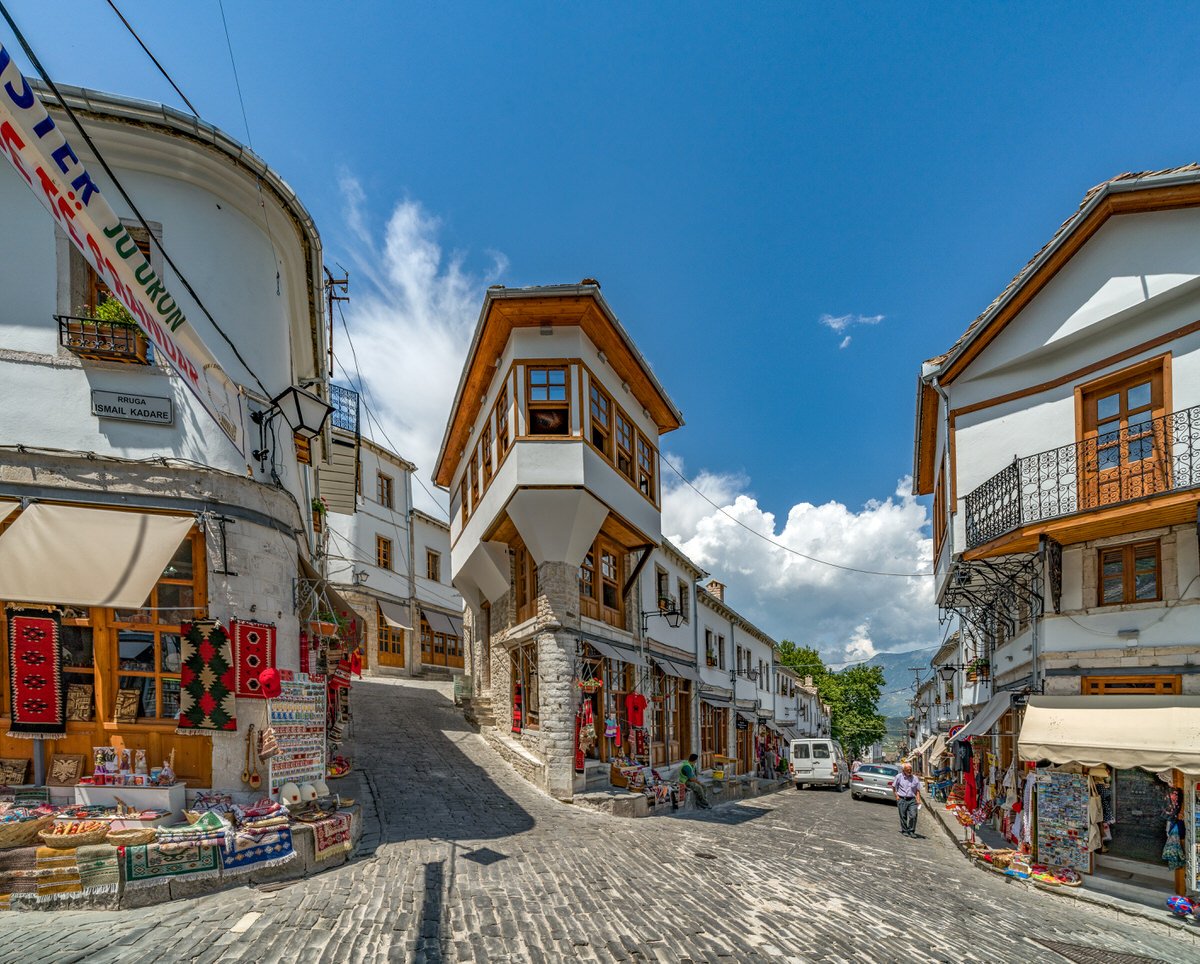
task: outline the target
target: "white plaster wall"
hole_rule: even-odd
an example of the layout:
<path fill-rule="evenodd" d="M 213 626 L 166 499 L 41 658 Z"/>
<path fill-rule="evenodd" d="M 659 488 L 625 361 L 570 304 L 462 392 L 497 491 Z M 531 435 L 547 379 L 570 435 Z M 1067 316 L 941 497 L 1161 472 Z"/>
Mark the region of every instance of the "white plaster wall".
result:
<path fill-rule="evenodd" d="M 639 576 L 639 583 L 642 608 L 647 611 L 656 610 L 658 606 L 655 581 L 657 568 L 665 569 L 671 594 L 678 604 L 678 585 L 681 580 L 687 583 L 689 591 L 688 610 L 688 619 L 675 628 L 671 627 L 665 617 L 651 616 L 647 624 L 649 637 L 660 643 L 688 652 L 695 652 L 695 633 L 694 622 L 697 618 L 694 583 L 691 574 L 683 569 L 670 554 L 661 548 L 655 548 Z"/>
<path fill-rule="evenodd" d="M 451 552 L 449 542 L 449 534 L 446 528 L 434 524 L 416 515 L 413 520 L 413 529 L 415 545 L 416 573 L 415 583 L 417 599 L 440 608 L 457 612 L 463 609 L 463 599 L 450 583 Z M 436 582 L 426 577 L 426 550 L 433 550 L 441 555 L 441 580 Z"/>

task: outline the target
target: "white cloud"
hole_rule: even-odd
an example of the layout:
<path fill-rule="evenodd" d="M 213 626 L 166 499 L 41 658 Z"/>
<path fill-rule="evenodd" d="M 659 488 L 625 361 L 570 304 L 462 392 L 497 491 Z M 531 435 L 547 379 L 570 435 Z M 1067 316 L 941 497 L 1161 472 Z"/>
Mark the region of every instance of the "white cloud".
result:
<path fill-rule="evenodd" d="M 833 331 L 835 334 L 844 335 L 839 344 L 839 349 L 846 349 L 851 343 L 851 336 L 845 333 L 850 329 L 857 326 L 872 326 L 877 325 L 883 321 L 885 316 L 881 314 L 868 316 L 860 314 L 848 314 L 836 316 L 827 313 L 820 316 L 819 323 Z"/>
<path fill-rule="evenodd" d="M 819 506 L 803 501 L 791 507 L 783 521 L 761 507 L 751 492 L 745 475 L 699 472 L 695 484 L 724 511 L 714 508 L 683 483 L 664 472 L 663 532 L 699 564 L 727 585 L 727 601 L 773 637 L 816 646 L 832 663 L 867 658 L 878 651 L 901 650 L 929 645 L 938 629 L 930 579 L 872 575 L 838 569 L 802 557 L 799 553 L 850 568 L 899 573 L 929 572 L 931 565 L 931 541 L 926 535 L 928 511 L 911 496 L 911 480 L 901 479 L 894 494 L 885 500 L 872 500 L 856 511 L 834 501 Z"/>
<path fill-rule="evenodd" d="M 414 200 L 399 201 L 379 233 L 369 220 L 364 191 L 358 181 L 346 173 L 340 183 L 346 207 L 345 220 L 350 242 L 344 254 L 352 270 L 351 299 L 343 309 L 354 342 L 354 356 L 336 319 L 334 341 L 338 362 L 351 374 L 357 366 L 363 380 L 366 399 L 383 431 L 363 416 L 363 432 L 416 464 L 423 482 L 432 489 L 430 478 L 485 287 L 495 282 L 507 267 L 503 256 L 495 254 L 489 270 L 476 275 L 465 268 L 462 254 L 446 254 L 438 241 L 440 222 Z M 434 507 L 419 486 L 413 486 L 416 505 L 444 518 L 444 508 Z M 442 507 L 447 495 L 434 489 Z"/>

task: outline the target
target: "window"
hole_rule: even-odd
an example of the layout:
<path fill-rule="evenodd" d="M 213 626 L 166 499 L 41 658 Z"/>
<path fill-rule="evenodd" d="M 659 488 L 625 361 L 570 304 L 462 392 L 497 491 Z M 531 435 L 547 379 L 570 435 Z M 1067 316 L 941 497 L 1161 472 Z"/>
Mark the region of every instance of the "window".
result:
<path fill-rule="evenodd" d="M 1084 487 L 1083 504 L 1085 508 L 1114 504 L 1152 494 L 1168 487 L 1166 458 L 1167 448 L 1164 422 L 1155 422 L 1165 414 L 1162 359 L 1156 359 L 1079 389 L 1084 437 L 1080 457 Z"/>
<path fill-rule="evenodd" d="M 595 550 L 589 549 L 580 567 L 579 574 L 580 594 L 582 598 L 593 601 L 597 600 Z M 584 613 L 596 617 L 599 613 Z"/>
<path fill-rule="evenodd" d="M 468 476 L 465 471 L 460 484 L 460 494 L 459 492 L 461 511 L 461 521 L 464 526 L 469 518 L 468 487 Z"/>
<path fill-rule="evenodd" d="M 932 509 L 933 519 L 933 551 L 935 560 L 939 555 L 946 536 L 948 526 L 947 509 L 945 499 L 945 483 L 943 469 L 939 466 L 934 492 Z"/>
<path fill-rule="evenodd" d="M 536 563 L 523 544 L 518 544 L 513 548 L 514 564 L 514 595 L 518 622 L 523 622 L 536 615 L 538 591 L 537 568 Z"/>
<path fill-rule="evenodd" d="M 706 665 L 710 667 L 716 666 L 717 662 L 716 654 L 714 644 L 714 633 L 709 629 L 705 629 L 705 643 Z"/>
<path fill-rule="evenodd" d="M 813 758 L 818 759 L 827 759 L 831 758 L 831 749 L 828 743 L 814 743 L 812 746 Z"/>
<path fill-rule="evenodd" d="M 387 621 L 382 611 L 377 607 L 378 645 L 379 651 L 382 656 L 404 657 L 405 630 L 392 627 Z"/>
<path fill-rule="evenodd" d="M 620 557 L 616 550 L 610 545 L 600 544 L 601 603 L 607 619 L 610 614 L 620 617 L 623 608 L 621 602 L 621 562 Z"/>
<path fill-rule="evenodd" d="M 512 699 L 514 707 L 520 706 L 520 722 L 519 727 L 514 723 L 513 730 L 534 729 L 538 728 L 540 719 L 540 703 L 537 644 L 531 643 L 513 650 L 511 657 Z"/>
<path fill-rule="evenodd" d="M 491 422 L 489 418 L 485 423 L 482 431 L 481 444 L 483 456 L 482 464 L 483 474 L 483 486 L 485 491 L 493 476 L 493 432 Z"/>
<path fill-rule="evenodd" d="M 1161 674 L 1144 676 L 1122 676 L 1082 677 L 1081 690 L 1083 695 L 1178 695 L 1181 691 L 1181 676 L 1173 674 Z"/>
<path fill-rule="evenodd" d="M 1161 599 L 1160 558 L 1160 545 L 1158 541 L 1153 541 L 1099 550 L 1099 605 L 1115 605 L 1157 600 Z"/>
<path fill-rule="evenodd" d="M 535 436 L 568 436 L 570 432 L 570 406 L 567 394 L 567 370 L 566 366 L 546 367 L 531 367 L 526 368 L 527 380 L 528 434 Z"/>
<path fill-rule="evenodd" d="M 809 744 L 803 743 L 795 743 L 792 748 L 792 754 L 795 759 L 810 759 L 810 748 Z"/>
<path fill-rule="evenodd" d="M 469 473 L 472 504 L 471 502 L 472 512 L 478 505 L 480 496 L 479 475 L 479 462 L 478 451 L 473 451 L 469 466 Z"/>
<path fill-rule="evenodd" d="M 92 267 L 80 255 L 80 259 L 86 267 L 86 285 L 84 295 L 86 301 L 83 307 L 90 308 L 95 308 L 105 301 L 114 297 L 109 287 L 100 278 Z M 129 226 L 125 228 L 139 251 L 149 262 L 151 259 L 151 250 L 150 237 L 144 228 L 140 227 Z M 73 309 L 81 306 L 72 305 Z"/>
<path fill-rule="evenodd" d="M 681 615 L 682 622 L 686 623 L 690 621 L 690 599 L 689 584 L 681 579 L 678 583 L 678 608 Z"/>
<path fill-rule="evenodd" d="M 379 473 L 377 477 L 377 500 L 383 506 L 389 509 L 394 508 L 394 490 L 392 477 Z"/>
<path fill-rule="evenodd" d="M 718 667 L 721 669 L 726 669 L 725 638 L 723 635 L 718 635 L 717 652 Z"/>
<path fill-rule="evenodd" d="M 377 557 L 376 562 L 378 567 L 387 570 L 393 570 L 392 540 L 386 538 L 381 536 L 376 536 L 376 545 Z"/>
<path fill-rule="evenodd" d="M 670 608 L 669 579 L 668 572 L 660 567 L 656 567 L 655 580 L 656 595 L 659 611 L 665 611 Z"/>
<path fill-rule="evenodd" d="M 590 441 L 609 460 L 612 456 L 612 442 L 611 438 L 612 430 L 611 420 L 612 404 L 608 395 L 594 381 L 590 382 Z"/>
<path fill-rule="evenodd" d="M 441 582 L 440 569 L 440 553 L 427 549 L 427 578 L 435 582 Z"/>
<path fill-rule="evenodd" d="M 735 669 L 738 676 L 744 676 L 744 651 L 741 646 L 737 646 L 735 656 Z"/>
<path fill-rule="evenodd" d="M 506 382 L 501 388 L 495 406 L 495 416 L 497 447 L 497 464 L 503 462 L 510 444 L 509 423 L 508 387 Z"/>
<path fill-rule="evenodd" d="M 657 504 L 657 493 L 655 481 L 656 467 L 656 451 L 644 437 L 639 434 L 637 441 L 638 464 L 637 469 L 637 481 L 638 487 L 650 502 Z"/>
<path fill-rule="evenodd" d="M 632 482 L 635 478 L 634 463 L 634 444 L 635 434 L 632 424 L 624 414 L 618 410 L 616 414 L 616 468 Z"/>

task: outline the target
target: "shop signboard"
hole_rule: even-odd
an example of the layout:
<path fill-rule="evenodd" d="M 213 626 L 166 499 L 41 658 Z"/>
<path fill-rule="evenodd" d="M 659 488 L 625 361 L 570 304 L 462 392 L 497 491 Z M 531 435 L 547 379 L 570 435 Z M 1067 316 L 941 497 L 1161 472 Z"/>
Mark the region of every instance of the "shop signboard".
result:
<path fill-rule="evenodd" d="M 244 402 L 240 390 L 201 339 L 163 279 L 158 276 L 100 190 L 95 179 L 6 50 L 0 44 L 0 150 L 75 247 L 162 354 L 244 458 L 246 452 Z M 9 220 L 0 225 L 0 233 L 21 231 L 19 220 Z"/>
<path fill-rule="evenodd" d="M 174 421 L 173 404 L 171 398 L 165 397 L 144 395 L 127 392 L 117 392 L 92 389 L 92 413 L 98 417 L 149 423 L 159 425 L 171 425 Z"/>

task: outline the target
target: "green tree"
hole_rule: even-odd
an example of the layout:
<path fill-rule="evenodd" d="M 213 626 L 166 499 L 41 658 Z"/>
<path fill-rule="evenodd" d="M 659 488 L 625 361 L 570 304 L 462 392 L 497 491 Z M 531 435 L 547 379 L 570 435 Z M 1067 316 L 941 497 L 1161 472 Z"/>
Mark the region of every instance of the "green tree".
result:
<path fill-rule="evenodd" d="M 801 646 L 789 640 L 782 640 L 778 646 L 779 656 L 781 663 L 795 671 L 801 678 L 811 675 L 816 683 L 830 674 L 825 663 L 816 649 L 810 646 Z"/>
<path fill-rule="evenodd" d="M 812 676 L 821 700 L 831 708 L 831 735 L 839 741 L 850 756 L 855 757 L 867 746 L 883 739 L 886 734 L 886 719 L 876 711 L 885 680 L 883 669 L 876 666 L 856 665 L 837 672 L 830 671 L 815 647 L 799 645 L 789 640 L 782 640 L 778 647 L 780 662 L 792 669 L 801 677 Z"/>

